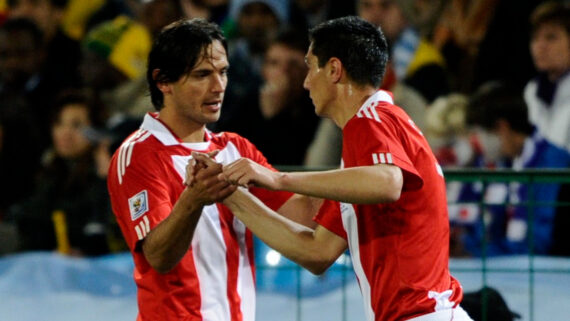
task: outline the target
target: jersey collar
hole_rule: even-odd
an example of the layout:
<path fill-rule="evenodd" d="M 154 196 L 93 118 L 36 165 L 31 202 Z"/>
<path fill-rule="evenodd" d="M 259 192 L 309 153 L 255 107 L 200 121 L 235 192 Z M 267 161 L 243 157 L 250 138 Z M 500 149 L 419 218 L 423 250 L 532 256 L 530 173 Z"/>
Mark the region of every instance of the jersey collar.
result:
<path fill-rule="evenodd" d="M 205 142 L 188 143 L 182 142 L 163 122 L 158 119 L 158 113 L 154 112 L 150 112 L 145 115 L 141 128 L 148 131 L 165 146 L 181 145 L 194 150 L 207 150 L 210 145 L 211 137 L 211 133 L 207 128 L 205 135 Z"/>
<path fill-rule="evenodd" d="M 360 112 L 366 109 L 370 108 L 375 105 L 379 102 L 386 102 L 393 105 L 394 103 L 392 95 L 390 92 L 383 90 L 378 90 L 377 92 L 368 98 L 360 108 L 358 112 Z"/>

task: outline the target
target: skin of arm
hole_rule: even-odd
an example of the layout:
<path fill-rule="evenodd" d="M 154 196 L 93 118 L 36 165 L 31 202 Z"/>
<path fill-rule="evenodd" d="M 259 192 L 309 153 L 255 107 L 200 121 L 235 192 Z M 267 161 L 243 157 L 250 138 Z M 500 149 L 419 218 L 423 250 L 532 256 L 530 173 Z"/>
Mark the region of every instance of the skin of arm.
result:
<path fill-rule="evenodd" d="M 142 242 L 142 250 L 149 264 L 159 273 L 166 273 L 173 269 L 180 261 L 189 249 L 195 229 L 200 217 L 203 207 L 223 199 L 235 191 L 236 187 L 220 180 L 216 177 L 221 172 L 221 167 L 213 167 L 202 169 L 199 173 L 200 179 L 187 186 L 183 191 L 174 206 L 169 216 L 160 223 L 153 229 L 149 233 Z"/>
<path fill-rule="evenodd" d="M 256 235 L 265 243 L 288 258 L 315 274 L 322 274 L 347 248 L 347 242 L 339 236 L 318 225 L 313 229 L 293 221 L 273 211 L 245 189 L 240 188 L 224 200 L 224 204 L 229 207 L 236 216 Z"/>
<path fill-rule="evenodd" d="M 372 204 L 393 202 L 399 199 L 403 184 L 403 175 L 401 169 L 395 165 L 382 164 L 316 172 L 299 172 L 291 173 L 271 171 L 246 158 L 241 158 L 230 164 L 224 166 L 223 171 L 220 178 L 237 185 L 244 186 L 251 184 L 274 190 L 283 190 L 319 198 L 323 198 L 356 204 Z"/>

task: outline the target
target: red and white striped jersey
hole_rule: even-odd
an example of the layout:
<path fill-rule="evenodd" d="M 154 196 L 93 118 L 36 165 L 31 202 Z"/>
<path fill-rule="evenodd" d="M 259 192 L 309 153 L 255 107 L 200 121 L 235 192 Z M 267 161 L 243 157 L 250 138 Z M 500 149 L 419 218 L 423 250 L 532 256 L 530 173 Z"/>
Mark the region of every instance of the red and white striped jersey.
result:
<path fill-rule="evenodd" d="M 252 235 L 242 222 L 235 218 L 228 208 L 220 204 L 206 206 L 198 223 L 189 250 L 176 267 L 166 274 L 160 274 L 151 267 L 136 244 L 169 215 L 184 187 L 185 168 L 193 150 L 207 152 L 218 149 L 217 161 L 225 164 L 242 157 L 247 157 L 267 167 L 272 168 L 261 153 L 246 139 L 232 133 L 213 134 L 207 130 L 205 143 L 183 143 L 152 112 L 145 116 L 140 129 L 127 138 L 113 156 L 109 170 L 108 187 L 114 213 L 133 256 L 135 265 L 134 278 L 138 288 L 139 320 L 171 320 L 252 321 L 255 317 L 255 299 L 254 266 Z M 292 194 L 284 192 L 274 192 L 261 189 L 251 189 L 253 193 L 272 209 L 277 210 Z"/>
<path fill-rule="evenodd" d="M 400 199 L 392 203 L 368 205 L 351 204 L 326 201 L 316 218 L 318 223 L 348 241 L 354 268 L 360 285 L 368 321 L 379 321 L 404 320 L 457 306 L 463 296 L 461 286 L 450 274 L 448 269 L 449 249 L 449 226 L 444 178 L 441 170 L 426 140 L 410 118 L 402 109 L 394 105 L 391 94 L 384 91 L 379 91 L 368 99 L 353 118 L 349 120 L 343 130 L 343 144 L 342 161 L 345 168 L 378 164 L 392 164 L 401 168 L 404 176 L 404 184 Z"/>

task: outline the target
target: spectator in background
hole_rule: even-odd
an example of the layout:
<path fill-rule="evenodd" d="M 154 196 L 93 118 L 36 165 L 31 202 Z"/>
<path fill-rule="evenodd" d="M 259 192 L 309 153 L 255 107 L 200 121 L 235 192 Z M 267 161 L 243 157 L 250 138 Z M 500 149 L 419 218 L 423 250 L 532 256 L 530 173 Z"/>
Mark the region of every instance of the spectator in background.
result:
<path fill-rule="evenodd" d="M 354 7 L 354 0 L 345 0 L 341 1 L 331 0 L 292 0 L 290 3 L 290 11 L 291 13 L 290 24 L 302 30 L 307 30 L 326 20 L 355 14 Z"/>
<path fill-rule="evenodd" d="M 543 168 L 568 168 L 570 164 L 570 153 L 552 144 L 533 129 L 527 118 L 527 107 L 520 92 L 500 83 L 489 83 L 481 87 L 470 100 L 468 122 L 472 125 L 481 127 L 497 137 L 499 142 L 499 151 L 506 160 L 505 164 L 510 168 L 517 170 Z M 514 183 L 506 183 L 502 192 L 495 191 L 494 205 L 489 207 L 491 221 L 488 226 L 489 240 L 488 255 L 529 253 L 529 234 L 532 230 L 533 252 L 539 254 L 548 254 L 553 244 L 553 224 L 557 210 L 552 203 L 557 201 L 561 184 L 549 183 Z M 532 229 L 528 227 L 529 213 L 532 209 Z M 483 235 L 477 235 L 478 242 L 472 242 L 479 246 Z M 479 254 L 479 249 L 471 249 L 472 253 Z M 503 194 L 503 199 L 496 197 Z"/>
<path fill-rule="evenodd" d="M 553 144 L 570 152 L 570 5 L 549 1 L 536 8 L 531 17 L 532 33 L 530 44 L 532 56 L 538 75 L 528 83 L 524 91 L 524 96 L 529 108 L 529 119 L 543 136 Z"/>
<path fill-rule="evenodd" d="M 229 40 L 235 36 L 235 22 L 230 17 L 229 13 L 231 0 L 178 0 L 186 18 L 201 18 L 218 24 L 224 32 L 225 35 Z"/>
<path fill-rule="evenodd" d="M 91 30 L 83 40 L 83 57 L 81 65 L 81 73 L 84 85 L 93 91 L 96 101 L 100 103 L 107 118 L 122 117 L 142 118 L 144 114 L 152 109 L 148 102 L 145 75 L 146 61 L 151 44 L 151 34 L 145 26 L 126 16 L 119 16 L 111 21 L 104 22 Z"/>
<path fill-rule="evenodd" d="M 64 93 L 58 100 L 54 108 L 54 117 L 51 123 L 52 137 L 52 146 L 45 155 L 40 175 L 34 185 L 36 189 L 30 198 L 15 205 L 11 208 L 7 218 L 17 226 L 22 250 L 56 250 L 63 254 L 76 255 L 96 255 L 108 253 L 109 249 L 107 240 L 112 214 L 106 188 L 106 174 L 109 163 L 98 163 L 102 158 L 97 157 L 97 146 L 92 144 L 83 134 L 83 130 L 89 126 L 100 125 L 96 110 L 89 105 L 86 97 L 77 93 Z"/>
<path fill-rule="evenodd" d="M 13 203 L 26 196 L 32 191 L 32 182 L 40 164 L 41 153 L 49 144 L 49 126 L 41 123 L 47 116 L 48 106 L 43 102 L 35 99 L 37 86 L 41 84 L 41 73 L 44 55 L 42 38 L 42 34 L 35 24 L 27 19 L 8 19 L 0 28 L 0 126 L 2 130 L 0 156 L 0 215 Z"/>
<path fill-rule="evenodd" d="M 309 44 L 306 32 L 293 29 L 288 29 L 281 32 L 270 44 L 265 54 L 262 70 L 263 85 L 245 100 L 244 103 L 238 106 L 239 111 L 224 130 L 233 131 L 247 138 L 260 149 L 270 163 L 280 165 L 299 165 L 303 163 L 308 145 L 312 140 L 319 120 L 314 112 L 314 108 L 308 93 L 303 87 L 303 81 L 307 71 L 304 56 Z M 290 130 L 293 124 L 295 131 Z"/>
<path fill-rule="evenodd" d="M 224 103 L 224 112 L 216 123 L 209 125 L 210 129 L 217 131 L 225 127 L 227 122 L 240 113 L 239 106 L 243 104 L 245 99 L 257 91 L 262 83 L 262 73 L 263 57 L 270 43 L 276 36 L 280 28 L 287 23 L 288 15 L 288 0 L 236 0 L 231 2 L 230 13 L 233 20 L 237 22 L 238 37 L 228 42 L 228 52 L 230 68 L 228 75 L 228 86 Z"/>
<path fill-rule="evenodd" d="M 429 104 L 436 98 L 449 92 L 449 88 L 444 58 L 436 47 L 422 33 L 427 33 L 418 26 L 425 27 L 430 18 L 437 14 L 437 9 L 442 1 L 408 0 L 377 0 L 375 14 L 365 11 L 370 0 L 365 4 L 359 3 L 359 13 L 365 19 L 369 19 L 380 26 L 384 31 L 390 47 L 390 69 L 387 73 L 393 72 L 395 77 L 392 81 L 404 83 L 419 92 Z M 391 90 L 393 84 L 388 83 L 391 79 L 387 78 L 382 87 Z M 431 15 L 424 16 L 427 12 Z"/>
<path fill-rule="evenodd" d="M 533 9 L 541 0 L 520 0 L 516 1 L 502 0 L 452 0 L 446 2 L 445 8 L 433 32 L 433 42 L 444 55 L 450 77 L 450 89 L 469 95 L 485 82 L 495 80 L 501 81 L 512 84 L 521 90 L 534 73 L 528 45 L 529 39 L 528 18 Z"/>
<path fill-rule="evenodd" d="M 148 31 L 153 39 L 156 37 L 163 27 L 183 17 L 184 15 L 180 0 L 148 0 L 146 1 L 135 1 L 136 5 L 131 4 L 135 19 L 147 28 Z"/>
<path fill-rule="evenodd" d="M 467 108 L 469 98 L 465 95 L 457 93 L 451 93 L 451 94 L 439 97 L 427 108 L 425 115 L 425 127 L 423 132 L 440 164 L 445 167 L 478 167 L 485 166 L 485 159 L 483 159 L 481 144 L 475 135 L 471 133 L 466 122 Z"/>
<path fill-rule="evenodd" d="M 55 97 L 62 89 L 77 87 L 79 86 L 79 77 L 78 68 L 81 56 L 80 46 L 78 41 L 69 37 L 61 28 L 65 10 L 68 0 L 8 0 L 9 10 L 9 14 L 11 18 L 26 18 L 31 20 L 39 27 L 43 34 L 45 47 L 45 58 L 43 74 L 47 85 L 40 101 L 51 104 L 54 102 L 44 99 Z"/>

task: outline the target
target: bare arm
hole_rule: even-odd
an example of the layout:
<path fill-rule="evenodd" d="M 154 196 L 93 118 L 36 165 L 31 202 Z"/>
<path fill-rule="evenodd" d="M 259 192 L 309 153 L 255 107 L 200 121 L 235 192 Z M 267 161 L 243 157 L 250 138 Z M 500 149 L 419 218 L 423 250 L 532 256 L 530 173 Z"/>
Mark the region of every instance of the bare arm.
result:
<path fill-rule="evenodd" d="M 314 230 L 291 220 L 273 211 L 244 189 L 239 189 L 223 201 L 241 221 L 256 235 L 264 242 L 271 247 L 315 274 L 321 274 L 347 249 L 347 242 L 339 236 L 318 225 Z"/>
<path fill-rule="evenodd" d="M 227 183 L 218 180 L 217 176 L 221 170 L 221 167 L 210 167 L 202 170 L 196 175 L 200 178 L 195 180 L 192 185 L 186 187 L 175 204 L 169 216 L 154 228 L 150 232 L 145 238 L 142 243 L 142 250 L 147 260 L 152 267 L 160 273 L 166 273 L 176 266 L 189 249 L 195 229 L 199 220 L 203 207 L 204 206 L 221 200 L 233 192 L 235 188 Z"/>
<path fill-rule="evenodd" d="M 403 176 L 400 168 L 393 165 L 382 164 L 316 172 L 302 172 L 288 173 L 271 171 L 246 158 L 242 158 L 226 166 L 221 177 L 232 183 L 244 186 L 251 184 L 275 190 L 284 190 L 315 197 L 359 204 L 368 204 L 392 202 L 399 199 L 403 184 Z"/>
<path fill-rule="evenodd" d="M 323 199 L 316 198 L 298 194 L 295 194 L 277 210 L 279 214 L 297 223 L 301 224 L 305 226 L 313 229 L 317 227 L 317 223 L 312 219 L 317 213 L 323 202 Z"/>

